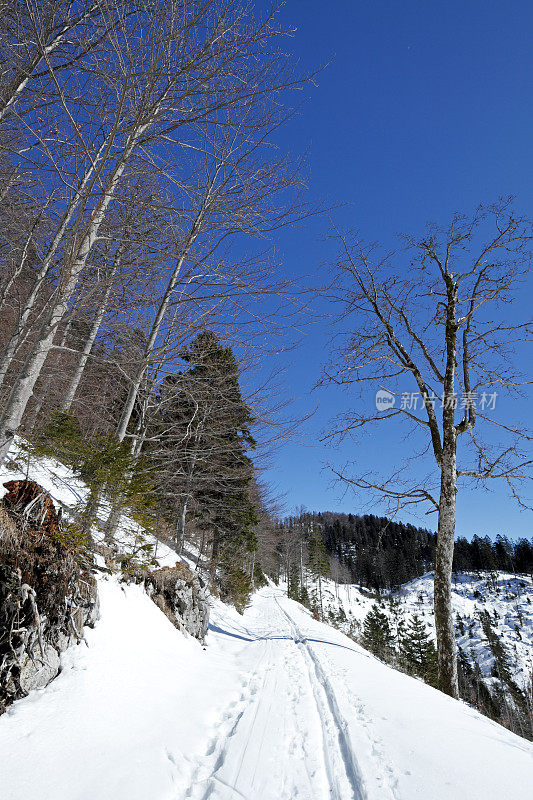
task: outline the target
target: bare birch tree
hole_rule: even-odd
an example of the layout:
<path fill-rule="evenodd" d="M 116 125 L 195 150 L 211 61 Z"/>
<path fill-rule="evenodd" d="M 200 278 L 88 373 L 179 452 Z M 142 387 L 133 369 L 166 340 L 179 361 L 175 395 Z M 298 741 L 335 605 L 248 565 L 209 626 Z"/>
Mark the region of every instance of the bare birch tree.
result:
<path fill-rule="evenodd" d="M 45 101 L 43 89 L 54 77 L 72 68 L 75 63 L 97 45 L 110 21 L 105 12 L 106 3 L 100 0 L 19 0 L 0 3 L 0 123 L 15 109 L 17 114 L 24 114 L 27 108 L 34 108 Z"/>

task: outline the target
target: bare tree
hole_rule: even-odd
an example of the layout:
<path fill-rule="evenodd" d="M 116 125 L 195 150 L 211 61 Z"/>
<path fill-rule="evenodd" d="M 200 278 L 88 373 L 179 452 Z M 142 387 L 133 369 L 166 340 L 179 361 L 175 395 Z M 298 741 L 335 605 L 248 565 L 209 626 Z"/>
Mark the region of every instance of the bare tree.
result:
<path fill-rule="evenodd" d="M 0 420 L 0 454 L 3 458 L 20 423 L 62 320 L 67 313 L 108 214 L 119 200 L 120 187 L 130 171 L 156 170 L 165 175 L 164 152 L 173 153 L 172 159 L 197 149 L 193 130 L 203 122 L 215 126 L 223 124 L 216 116 L 225 107 L 246 116 L 259 97 L 269 96 L 290 83 L 286 76 L 286 59 L 282 59 L 274 44 L 281 34 L 272 23 L 274 12 L 256 24 L 235 0 L 178 2 L 162 0 L 140 5 L 133 15 L 121 0 L 108 1 L 116 16 L 114 27 L 106 28 L 106 48 L 99 48 L 98 58 L 88 58 L 79 72 L 76 95 L 81 102 L 84 86 L 92 87 L 91 102 L 85 104 L 93 113 L 73 115 L 70 103 L 71 92 L 57 85 L 58 102 L 79 146 L 75 154 L 69 152 L 70 141 L 60 134 L 52 141 L 74 171 L 73 180 L 66 180 L 63 169 L 59 177 L 69 188 L 69 198 L 40 266 L 32 292 L 21 313 L 20 322 L 4 353 L 5 371 L 12 362 L 43 282 L 49 279 L 57 262 L 55 289 L 23 366 L 13 385 Z M 38 118 L 23 121 L 38 153 L 32 156 L 35 165 L 46 161 L 58 172 L 56 152 L 52 150 Z M 195 243 L 202 214 L 201 207 L 186 238 L 185 253 Z"/>
<path fill-rule="evenodd" d="M 342 322 L 349 322 L 349 331 L 338 351 L 338 358 L 327 370 L 323 381 L 346 385 L 381 387 L 371 410 L 352 411 L 342 417 L 327 438 L 347 437 L 373 423 L 390 424 L 394 419 L 409 423 L 414 437 L 413 448 L 419 447 L 417 473 L 406 476 L 401 468 L 385 479 L 365 473 L 354 477 L 346 470 L 336 470 L 336 475 L 359 490 L 374 491 L 388 500 L 395 510 L 423 502 L 439 514 L 434 597 L 440 689 L 454 697 L 458 694 L 455 638 L 451 602 L 451 576 L 454 545 L 456 492 L 463 481 L 482 482 L 498 478 L 507 482 L 513 496 L 520 500 L 519 489 L 531 465 L 524 448 L 531 439 L 523 427 L 498 419 L 490 412 L 498 394 L 518 392 L 527 381 L 513 369 L 513 349 L 529 336 L 531 328 L 527 322 L 504 318 L 530 269 L 531 224 L 514 214 L 510 201 L 501 201 L 492 206 L 480 207 L 471 218 L 456 215 L 446 229 L 431 224 L 421 237 L 403 237 L 404 249 L 394 253 L 361 242 L 356 235 L 337 234 L 341 249 L 329 296 L 340 305 Z M 432 462 L 428 478 L 419 478 L 425 456 Z"/>
<path fill-rule="evenodd" d="M 15 109 L 17 114 L 24 114 L 27 108 L 32 108 L 44 101 L 43 88 L 62 72 L 72 68 L 74 64 L 97 45 L 103 34 L 104 28 L 110 21 L 105 12 L 106 3 L 100 0 L 15 0 L 0 3 L 0 123 Z M 16 108 L 21 99 L 26 108 Z"/>
<path fill-rule="evenodd" d="M 270 115 L 252 121 L 246 113 L 224 113 L 212 130 L 209 124 L 199 147 L 199 169 L 193 173 L 191 185 L 184 186 L 187 204 L 180 212 L 181 230 L 174 231 L 174 262 L 168 271 L 165 288 L 155 313 L 147 338 L 143 357 L 129 391 L 117 429 L 118 440 L 124 439 L 142 381 L 150 365 L 169 357 L 168 335 L 173 319 L 178 322 L 180 346 L 184 338 L 183 321 L 173 317 L 172 312 L 177 298 L 183 299 L 184 288 L 203 287 L 204 303 L 199 293 L 196 299 L 199 315 L 205 319 L 205 306 L 220 305 L 222 299 L 233 299 L 236 304 L 247 293 L 250 297 L 265 292 L 265 282 L 255 268 L 245 263 L 244 268 L 233 258 L 226 267 L 218 254 L 222 246 L 239 235 L 245 234 L 250 237 L 263 236 L 273 228 L 291 222 L 301 211 L 301 206 L 284 205 L 280 197 L 285 192 L 291 192 L 300 182 L 298 171 L 283 159 L 267 160 L 260 149 L 274 122 Z M 278 284 L 270 292 L 281 291 Z"/>

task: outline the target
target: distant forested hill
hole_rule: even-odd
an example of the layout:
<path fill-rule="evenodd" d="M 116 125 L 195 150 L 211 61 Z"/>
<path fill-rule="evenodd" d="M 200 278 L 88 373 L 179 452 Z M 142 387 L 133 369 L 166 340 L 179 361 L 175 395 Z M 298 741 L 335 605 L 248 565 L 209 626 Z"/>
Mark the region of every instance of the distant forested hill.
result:
<path fill-rule="evenodd" d="M 353 582 L 377 590 L 388 590 L 414 579 L 433 569 L 437 535 L 432 531 L 373 515 L 358 515 L 330 512 L 322 512 L 313 515 L 318 523 L 327 552 L 348 569 Z M 475 535 L 471 541 L 461 537 L 455 542 L 454 569 L 459 572 L 468 571 L 501 571 L 531 575 L 533 571 L 533 542 L 526 539 L 512 541 L 499 534 L 495 540 Z"/>

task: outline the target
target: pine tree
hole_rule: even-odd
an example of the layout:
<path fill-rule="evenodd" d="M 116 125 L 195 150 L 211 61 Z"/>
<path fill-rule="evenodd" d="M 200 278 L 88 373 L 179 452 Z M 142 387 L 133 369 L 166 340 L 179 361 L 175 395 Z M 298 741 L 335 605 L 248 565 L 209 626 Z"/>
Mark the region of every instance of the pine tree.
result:
<path fill-rule="evenodd" d="M 288 597 L 293 599 L 299 601 L 301 597 L 300 576 L 299 565 L 296 563 L 291 563 L 289 568 L 288 581 Z"/>
<path fill-rule="evenodd" d="M 437 686 L 437 663 L 435 646 L 429 635 L 423 622 L 417 614 L 413 614 L 409 621 L 400 641 L 400 656 L 401 664 L 409 674 L 422 678 L 425 682 Z"/>
<path fill-rule="evenodd" d="M 366 616 L 363 625 L 363 645 L 378 657 L 384 661 L 390 661 L 394 653 L 394 639 L 388 616 L 376 603 Z"/>
<path fill-rule="evenodd" d="M 161 471 L 166 477 L 164 491 L 177 517 L 178 539 L 185 534 L 185 516 L 191 509 L 197 526 L 203 532 L 210 547 L 211 570 L 219 583 L 223 595 L 234 601 L 238 607 L 243 607 L 253 586 L 249 573 L 250 555 L 258 548 L 254 528 L 258 520 L 252 496 L 254 466 L 247 452 L 255 448 L 255 441 L 250 431 L 253 420 L 250 409 L 242 397 L 239 382 L 239 368 L 231 348 L 223 346 L 213 332 L 203 330 L 180 354 L 188 368 L 167 382 L 165 389 L 169 397 L 162 400 L 163 413 L 159 422 L 165 447 L 159 450 L 159 460 L 165 464 Z"/>
<path fill-rule="evenodd" d="M 317 592 L 316 592 L 320 613 L 320 617 L 323 618 L 323 609 L 322 580 L 328 576 L 330 572 L 328 554 L 321 535 L 317 522 L 313 521 L 311 525 L 311 529 L 309 543 L 308 567 L 312 578 L 317 586 Z"/>

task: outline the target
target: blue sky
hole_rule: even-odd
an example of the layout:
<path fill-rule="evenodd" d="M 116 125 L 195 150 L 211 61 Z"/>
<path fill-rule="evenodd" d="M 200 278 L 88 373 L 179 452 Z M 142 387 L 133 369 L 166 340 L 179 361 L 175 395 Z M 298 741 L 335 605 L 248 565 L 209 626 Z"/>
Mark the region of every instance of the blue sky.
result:
<path fill-rule="evenodd" d="M 288 0 L 281 14 L 283 21 L 298 28 L 290 47 L 304 70 L 332 61 L 318 77 L 318 86 L 308 88 L 306 104 L 280 135 L 280 146 L 297 154 L 309 148 L 309 195 L 343 205 L 333 213 L 336 224 L 357 227 L 365 238 L 393 246 L 396 233 L 421 231 L 428 220 L 446 223 L 454 211 L 471 212 L 481 202 L 491 202 L 501 195 L 516 195 L 516 209 L 533 217 L 533 47 L 533 4 L 521 0 L 511 3 L 489 0 L 433 2 L 409 0 L 336 0 L 328 5 L 321 0 Z M 405 450 L 405 443 L 387 429 L 331 453 L 318 441 L 331 418 L 348 407 L 350 398 L 334 390 L 311 391 L 326 359 L 330 332 L 327 320 L 319 318 L 307 330 L 301 346 L 279 362 L 286 368 L 285 393 L 294 399 L 292 413 L 305 414 L 318 405 L 316 414 L 303 427 L 300 439 L 280 446 L 265 477 L 284 494 L 287 511 L 302 504 L 313 510 L 331 509 L 381 513 L 382 509 L 333 485 L 325 464 L 356 460 L 361 466 L 394 466 Z M 492 488 L 490 493 L 464 493 L 458 497 L 458 535 L 505 533 L 513 537 L 533 534 L 531 514 L 519 511 L 504 491 Z M 323 240 L 328 228 L 327 218 L 315 218 L 297 228 L 277 233 L 275 244 L 288 275 L 316 285 L 323 281 L 333 245 Z M 527 417 L 528 401 L 504 408 L 507 416 Z M 435 517 L 401 517 L 432 528 Z M 528 312 L 533 297 L 522 296 L 519 313 Z"/>

